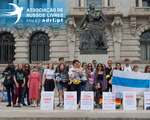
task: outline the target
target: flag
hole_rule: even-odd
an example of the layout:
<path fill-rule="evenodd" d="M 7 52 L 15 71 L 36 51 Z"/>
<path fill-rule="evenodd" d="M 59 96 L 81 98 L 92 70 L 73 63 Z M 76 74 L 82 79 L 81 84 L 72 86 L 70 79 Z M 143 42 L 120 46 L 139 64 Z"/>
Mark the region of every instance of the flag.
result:
<path fill-rule="evenodd" d="M 148 92 L 150 91 L 149 87 L 150 89 L 150 73 L 142 73 L 130 72 L 122 71 L 114 70 L 113 73 L 112 89 L 113 92 L 121 92 L 119 93 L 127 92 L 136 92 L 137 95 L 144 95 L 144 92 Z"/>

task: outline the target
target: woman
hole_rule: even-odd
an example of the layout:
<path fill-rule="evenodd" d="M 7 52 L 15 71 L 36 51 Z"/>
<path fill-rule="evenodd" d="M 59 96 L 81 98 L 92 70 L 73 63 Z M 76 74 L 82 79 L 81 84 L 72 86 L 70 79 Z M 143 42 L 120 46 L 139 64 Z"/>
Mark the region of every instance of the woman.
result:
<path fill-rule="evenodd" d="M 121 63 L 116 63 L 116 65 L 114 69 L 117 70 L 122 71 Z"/>
<path fill-rule="evenodd" d="M 89 63 L 88 66 L 89 74 L 90 72 L 91 76 L 89 79 L 89 91 L 93 91 L 93 87 L 94 79 L 94 74 L 93 70 L 92 63 Z"/>
<path fill-rule="evenodd" d="M 59 79 L 57 81 L 57 86 L 59 93 L 60 107 L 63 107 L 64 103 L 63 99 L 64 93 L 66 90 L 67 92 L 68 84 L 69 76 L 67 71 L 66 70 L 65 66 L 62 62 L 61 65 L 60 63 L 57 69 L 58 73 L 57 73 L 59 77 Z"/>
<path fill-rule="evenodd" d="M 23 106 L 27 106 L 24 101 L 25 95 L 26 93 L 27 97 L 27 101 L 28 107 L 30 105 L 29 96 L 29 89 L 27 85 L 29 76 L 30 74 L 30 65 L 29 64 L 25 64 L 24 66 L 25 70 L 24 69 L 25 77 L 25 84 L 23 93 L 21 103 Z"/>
<path fill-rule="evenodd" d="M 118 92 L 117 92 L 116 95 L 116 99 L 120 99 L 121 101 L 122 104 L 123 94 L 124 93 Z M 122 71 L 121 63 L 116 63 L 116 66 L 115 66 L 114 70 Z M 109 80 L 112 81 L 112 80 L 113 79 Z"/>
<path fill-rule="evenodd" d="M 81 79 L 81 91 L 89 91 L 89 78 L 91 77 L 91 73 L 90 75 L 88 68 L 87 70 L 87 63 L 83 62 L 82 65 L 82 71 L 83 75 Z"/>
<path fill-rule="evenodd" d="M 141 73 L 138 71 L 138 65 L 134 65 L 133 68 L 133 72 L 137 73 Z M 136 98 L 137 104 L 137 108 L 139 106 L 139 102 L 142 97 L 139 95 L 137 95 Z"/>
<path fill-rule="evenodd" d="M 15 72 L 14 76 L 15 88 L 15 93 L 13 103 L 13 107 L 21 107 L 20 103 L 21 103 L 22 94 L 24 89 L 25 81 L 25 77 L 23 69 L 24 70 L 23 64 L 19 63 L 21 64 L 18 64 L 18 65 Z M 16 105 L 16 101 L 18 97 L 18 105 Z"/>
<path fill-rule="evenodd" d="M 44 87 L 45 91 L 53 91 L 55 87 L 54 78 L 55 74 L 54 65 L 53 63 L 49 63 L 47 67 L 48 68 L 44 70 L 43 79 L 42 78 L 42 83 Z"/>
<path fill-rule="evenodd" d="M 30 99 L 32 103 L 32 107 L 36 107 L 37 105 L 37 100 L 40 100 L 40 90 L 41 76 L 38 72 L 38 66 L 34 66 L 34 70 L 33 73 L 30 74 L 28 81 L 29 95 L 29 101 Z"/>
<path fill-rule="evenodd" d="M 144 73 L 150 73 L 150 65 L 148 65 L 146 66 L 145 67 Z"/>
<path fill-rule="evenodd" d="M 96 70 L 94 74 L 94 86 L 96 94 L 96 107 L 100 106 L 98 105 L 99 103 L 99 97 L 102 97 L 102 92 L 106 91 L 107 87 L 107 83 L 106 74 L 105 70 L 103 69 L 103 65 L 99 63 L 96 68 Z"/>

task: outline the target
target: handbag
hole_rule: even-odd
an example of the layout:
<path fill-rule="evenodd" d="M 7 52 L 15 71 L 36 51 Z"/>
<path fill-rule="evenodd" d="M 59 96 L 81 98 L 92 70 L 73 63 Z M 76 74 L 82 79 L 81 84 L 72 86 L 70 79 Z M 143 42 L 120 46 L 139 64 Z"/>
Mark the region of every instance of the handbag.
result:
<path fill-rule="evenodd" d="M 4 87 L 9 87 L 13 85 L 13 82 L 11 78 L 9 79 L 7 79 L 7 76 L 4 80 Z"/>
<path fill-rule="evenodd" d="M 79 85 L 79 84 L 81 81 L 77 79 L 76 80 L 72 80 L 72 83 L 75 85 Z"/>

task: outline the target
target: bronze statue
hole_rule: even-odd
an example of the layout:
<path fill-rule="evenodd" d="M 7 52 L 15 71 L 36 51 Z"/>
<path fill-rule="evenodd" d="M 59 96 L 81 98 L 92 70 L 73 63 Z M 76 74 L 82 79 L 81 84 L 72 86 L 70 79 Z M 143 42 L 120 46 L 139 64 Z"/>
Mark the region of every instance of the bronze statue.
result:
<path fill-rule="evenodd" d="M 108 24 L 108 20 L 106 18 L 103 14 L 101 10 L 96 10 L 94 2 L 93 4 L 92 2 L 89 6 L 89 8 L 90 10 L 86 12 L 77 29 L 77 34 L 80 40 L 80 44 L 79 49 L 82 50 L 104 50 L 108 49 L 108 47 L 106 39 L 106 33 L 104 31 L 106 28 Z"/>

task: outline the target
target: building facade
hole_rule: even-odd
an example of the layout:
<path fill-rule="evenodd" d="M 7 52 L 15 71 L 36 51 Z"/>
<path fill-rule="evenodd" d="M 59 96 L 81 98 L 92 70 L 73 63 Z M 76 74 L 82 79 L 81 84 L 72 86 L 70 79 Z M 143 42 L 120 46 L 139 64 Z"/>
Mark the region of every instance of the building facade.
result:
<path fill-rule="evenodd" d="M 56 24 L 43 26 L 40 23 L 34 26 L 24 26 L 24 22 L 14 27 L 8 26 L 6 21 L 4 18 L 0 18 L 0 64 L 6 64 L 8 60 L 12 60 L 16 63 L 35 63 L 38 61 L 42 61 L 46 63 L 50 61 L 57 63 L 59 57 L 64 57 L 66 62 L 70 62 L 74 59 L 81 59 L 81 61 L 88 58 L 88 55 L 80 55 L 79 46 L 80 42 L 76 35 L 76 29 L 81 19 L 85 13 L 88 9 L 88 5 L 93 2 L 93 3 L 97 4 L 97 9 L 101 9 L 109 21 L 109 24 L 105 31 L 107 37 L 107 41 L 109 48 L 106 55 L 92 55 L 91 59 L 98 59 L 99 62 L 107 61 L 106 58 L 110 59 L 114 62 L 118 61 L 123 62 L 125 58 L 129 58 L 132 62 L 145 63 L 149 63 L 150 59 L 150 0 L 65 0 L 67 8 L 67 14 L 65 20 L 65 24 Z M 1 0 L 5 3 L 0 5 L 0 9 L 12 9 L 7 6 L 8 2 L 12 2 L 21 6 L 32 7 L 44 7 L 42 6 L 52 7 L 58 0 Z M 33 4 L 35 1 L 39 4 Z"/>

